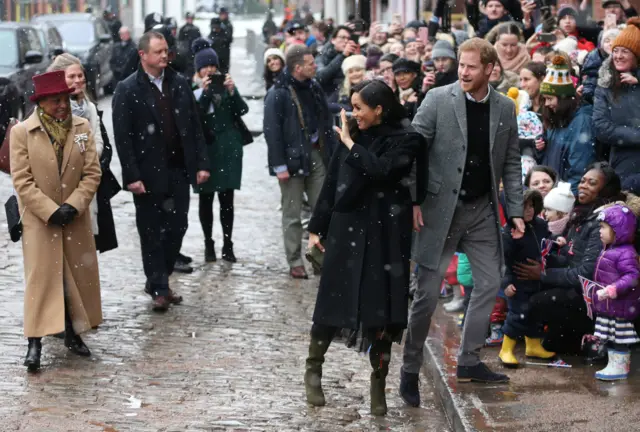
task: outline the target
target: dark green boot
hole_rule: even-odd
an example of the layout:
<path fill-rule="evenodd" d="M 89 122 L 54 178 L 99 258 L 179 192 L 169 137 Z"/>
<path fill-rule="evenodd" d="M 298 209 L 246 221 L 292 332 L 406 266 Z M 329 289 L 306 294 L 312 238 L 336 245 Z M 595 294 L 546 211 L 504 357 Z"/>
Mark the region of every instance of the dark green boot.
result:
<path fill-rule="evenodd" d="M 371 400 L 371 414 L 375 416 L 384 416 L 387 414 L 386 393 L 385 394 L 386 379 L 389 369 L 391 346 L 391 342 L 386 340 L 376 340 L 373 344 L 370 350 L 370 360 L 373 370 L 371 374 L 370 392 Z"/>
<path fill-rule="evenodd" d="M 306 368 L 304 378 L 305 387 L 307 402 L 314 406 L 325 406 L 325 397 L 321 386 L 322 370 L 322 365 L 324 362 L 324 355 L 327 351 L 331 341 L 326 341 L 311 337 L 309 348 L 309 355 L 306 361 Z"/>

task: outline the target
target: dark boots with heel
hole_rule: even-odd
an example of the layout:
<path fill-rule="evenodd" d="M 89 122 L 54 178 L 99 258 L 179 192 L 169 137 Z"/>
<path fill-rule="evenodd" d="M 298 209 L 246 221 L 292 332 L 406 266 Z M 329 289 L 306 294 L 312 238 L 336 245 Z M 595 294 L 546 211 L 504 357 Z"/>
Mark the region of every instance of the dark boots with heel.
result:
<path fill-rule="evenodd" d="M 370 361 L 373 371 L 371 374 L 370 393 L 371 401 L 371 414 L 375 416 L 383 416 L 387 414 L 386 393 L 385 394 L 386 378 L 388 374 L 391 354 L 391 348 L 392 342 L 383 337 L 385 339 L 377 339 L 372 345 L 369 353 Z"/>
<path fill-rule="evenodd" d="M 217 260 L 216 254 L 215 251 L 215 244 L 213 240 L 211 239 L 205 239 L 205 262 L 216 262 Z"/>
<path fill-rule="evenodd" d="M 72 352 L 77 355 L 85 357 L 91 356 L 91 353 L 89 349 L 83 341 L 80 336 L 76 334 L 73 328 L 72 321 L 70 316 L 68 312 L 65 312 L 65 336 L 64 343 L 67 348 Z"/>
<path fill-rule="evenodd" d="M 232 263 L 236 263 L 238 261 L 237 260 L 234 254 L 233 246 L 233 242 L 230 240 L 225 240 L 222 250 L 222 259 L 228 262 Z"/>
<path fill-rule="evenodd" d="M 28 371 L 33 372 L 37 371 L 40 367 L 40 362 L 42 346 L 41 343 L 41 338 L 28 338 L 28 351 L 25 359 L 24 364 L 28 369 Z"/>
<path fill-rule="evenodd" d="M 322 366 L 324 362 L 324 356 L 327 351 L 330 344 L 330 340 L 322 340 L 312 336 L 309 347 L 309 355 L 306 361 L 306 367 L 304 380 L 307 402 L 314 406 L 325 406 L 325 397 L 321 386 L 322 370 Z"/>

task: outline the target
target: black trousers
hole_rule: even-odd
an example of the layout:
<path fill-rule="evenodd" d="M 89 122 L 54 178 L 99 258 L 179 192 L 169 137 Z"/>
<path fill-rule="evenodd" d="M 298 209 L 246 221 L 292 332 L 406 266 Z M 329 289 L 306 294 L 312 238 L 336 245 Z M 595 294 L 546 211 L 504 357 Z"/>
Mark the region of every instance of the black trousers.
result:
<path fill-rule="evenodd" d="M 173 271 L 176 259 L 181 247 L 183 238 L 187 230 L 190 198 L 189 183 L 185 171 L 181 169 L 171 169 L 169 173 L 169 191 L 165 194 L 152 194 L 134 195 L 134 202 L 136 209 L 136 223 L 140 238 L 143 266 L 147 281 L 154 297 L 168 295 L 169 283 L 169 277 Z"/>
<path fill-rule="evenodd" d="M 544 336 L 543 345 L 545 349 L 562 354 L 580 354 L 582 337 L 586 334 L 593 334 L 594 328 L 594 323 L 587 315 L 586 305 L 581 295 L 575 289 L 552 288 L 535 294 L 530 298 L 529 309 L 532 322 L 547 323 L 548 329 Z"/>

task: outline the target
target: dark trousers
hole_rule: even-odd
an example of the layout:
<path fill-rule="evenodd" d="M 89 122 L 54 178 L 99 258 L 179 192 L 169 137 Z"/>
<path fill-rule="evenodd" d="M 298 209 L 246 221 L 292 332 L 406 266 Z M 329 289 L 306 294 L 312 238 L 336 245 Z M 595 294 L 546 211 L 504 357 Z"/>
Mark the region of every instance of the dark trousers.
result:
<path fill-rule="evenodd" d="M 530 313 L 530 307 L 529 300 L 530 296 L 522 293 L 516 293 L 516 295 L 508 299 L 508 311 L 504 326 L 502 327 L 503 333 L 513 339 L 518 339 L 523 337 L 538 338 L 542 338 L 544 334 L 542 325 L 534 320 Z"/>
<path fill-rule="evenodd" d="M 581 345 L 582 337 L 586 334 L 593 334 L 594 328 L 594 323 L 587 315 L 586 306 L 582 297 L 575 289 L 553 288 L 534 294 L 530 299 L 530 312 L 532 319 L 536 322 L 547 324 L 548 329 L 544 336 L 543 347 L 547 350 L 563 354 L 577 354 L 581 352 Z"/>
<path fill-rule="evenodd" d="M 182 241 L 188 226 L 188 214 L 190 198 L 188 179 L 183 169 L 171 169 L 169 173 L 169 191 L 165 194 L 152 194 L 134 195 L 134 202 L 136 209 L 136 222 L 139 233 L 144 271 L 153 296 L 168 296 L 169 278 L 173 271 L 176 259 L 181 247 Z"/>

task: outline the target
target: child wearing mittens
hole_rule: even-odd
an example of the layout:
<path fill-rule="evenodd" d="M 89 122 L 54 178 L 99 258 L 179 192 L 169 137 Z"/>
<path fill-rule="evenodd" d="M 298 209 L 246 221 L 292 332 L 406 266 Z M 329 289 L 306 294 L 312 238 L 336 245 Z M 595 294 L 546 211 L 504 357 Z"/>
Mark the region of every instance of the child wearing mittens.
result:
<path fill-rule="evenodd" d="M 629 373 L 630 361 L 629 345 L 640 342 L 634 326 L 634 321 L 640 314 L 640 288 L 637 281 L 640 276 L 637 253 L 633 245 L 634 236 L 636 229 L 636 216 L 626 205 L 616 204 L 605 208 L 598 216 L 600 223 L 600 236 L 604 248 L 597 262 L 593 280 L 600 285 L 592 298 L 596 317 L 594 336 L 607 345 L 608 351 L 608 363 L 606 368 L 595 373 L 595 378 L 607 381 L 626 379 Z"/>
<path fill-rule="evenodd" d="M 510 233 L 506 226 L 503 230 L 503 237 L 506 271 L 503 283 L 508 301 L 508 314 L 504 325 L 502 329 L 504 337 L 499 357 L 504 366 L 511 367 L 517 367 L 519 363 L 514 354 L 514 350 L 518 339 L 524 337 L 526 342 L 526 357 L 547 359 L 554 357 L 555 353 L 547 351 L 542 347 L 543 328 L 542 323 L 532 322 L 529 313 L 529 300 L 531 296 L 541 290 L 541 281 L 530 281 L 518 280 L 511 268 L 517 263 L 526 263 L 530 260 L 542 262 L 542 240 L 550 236 L 546 221 L 536 215 L 542 212 L 543 204 L 542 196 L 538 190 L 528 189 L 524 195 L 524 219 L 526 227 L 524 234 L 520 234 L 519 238 L 512 238 L 516 231 Z"/>

